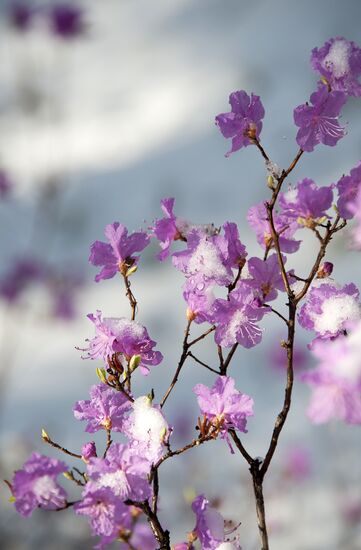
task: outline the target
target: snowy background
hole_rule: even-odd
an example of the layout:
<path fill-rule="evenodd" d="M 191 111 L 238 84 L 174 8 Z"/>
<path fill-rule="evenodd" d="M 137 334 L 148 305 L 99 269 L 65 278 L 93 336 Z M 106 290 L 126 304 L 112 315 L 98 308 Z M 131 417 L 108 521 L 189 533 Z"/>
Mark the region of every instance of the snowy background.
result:
<path fill-rule="evenodd" d="M 119 220 L 132 230 L 148 226 L 160 213 L 159 202 L 162 197 L 176 196 L 176 214 L 199 223 L 234 221 L 239 224 L 241 238 L 252 255 L 259 252 L 245 219 L 247 209 L 265 196 L 265 171 L 256 148 L 251 147 L 225 159 L 229 145 L 214 125 L 214 115 L 228 110 L 228 94 L 240 88 L 260 95 L 266 111 L 262 141 L 273 160 L 282 166 L 288 165 L 297 150 L 292 114 L 294 107 L 306 101 L 316 85 L 316 77 L 309 65 L 310 50 L 336 34 L 360 43 L 361 3 L 357 0 L 277 1 L 209 0 L 90 0 L 82 2 L 88 32 L 72 42 L 57 39 L 40 23 L 24 35 L 9 27 L 5 2 L 0 2 L 0 163 L 15 181 L 12 196 L 0 203 L 0 274 L 4 274 L 15 257 L 45 258 L 55 269 L 66 268 L 83 273 L 85 282 L 76 300 L 77 317 L 69 323 L 49 317 L 46 292 L 36 289 L 26 294 L 15 308 L 1 304 L 1 477 L 9 478 L 33 449 L 54 454 L 41 443 L 40 432 L 43 426 L 55 440 L 76 451 L 85 440 L 83 426 L 72 417 L 73 402 L 87 398 L 90 385 L 96 382 L 95 363 L 82 361 L 76 347 L 94 332 L 85 314 L 101 309 L 106 316 L 128 315 L 128 306 L 118 279 L 94 284 L 95 270 L 87 263 L 90 243 L 102 238 L 105 224 Z M 360 430 L 342 425 L 311 427 L 305 415 L 309 389 L 296 383 L 293 407 L 265 487 L 272 548 L 279 550 L 358 550 L 361 546 L 358 512 L 361 492 Z M 256 522 L 247 466 L 238 455 L 231 457 L 224 443 L 218 441 L 163 466 L 161 502 L 162 518 L 178 542 L 195 524 L 188 504 L 190 494 L 204 492 L 209 499 L 221 497 L 220 509 L 225 517 L 242 523 L 239 532 L 244 550 L 257 550 Z M 142 267 L 132 281 L 139 304 L 138 320 L 146 326 L 166 358 L 147 379 L 138 380 L 138 392 L 147 392 L 152 386 L 160 398 L 171 380 L 179 356 L 185 320 L 180 288 L 183 279 L 168 264 L 160 266 L 155 259 L 156 246 L 146 251 Z M 255 399 L 255 415 L 243 440 L 252 455 L 263 455 L 283 398 L 284 374 L 269 368 L 269 352 L 283 335 L 281 322 L 276 319 L 265 325 L 264 345 L 252 351 L 237 350 L 230 374 L 236 378 L 238 388 Z M 35 513 L 30 520 L 19 519 L 8 502 L 7 489 L 1 488 L 1 539 L 5 549 L 91 548 L 86 521 L 73 520 L 71 513 L 52 514 Z M 349 133 L 335 149 L 319 146 L 312 155 L 305 154 L 289 181 L 309 176 L 321 185 L 336 181 L 360 160 L 361 138 L 360 108 L 356 100 L 349 100 L 343 114 Z M 208 383 L 212 379 L 202 367 L 188 363 L 166 409 L 170 423 L 182 428 L 181 444 L 192 438 L 197 416 L 196 398 L 190 389 L 198 382 Z M 339 282 L 361 282 L 360 256 L 347 250 L 344 236 L 334 240 L 327 259 L 336 263 L 334 275 Z M 285 474 L 289 452 L 297 446 L 310 451 L 311 475 L 301 482 L 290 481 Z M 293 262 L 299 273 L 306 273 L 316 244 L 311 237 Z M 211 343 L 203 345 L 199 354 L 205 362 L 217 359 Z M 300 333 L 301 347 L 306 345 L 311 335 Z"/>

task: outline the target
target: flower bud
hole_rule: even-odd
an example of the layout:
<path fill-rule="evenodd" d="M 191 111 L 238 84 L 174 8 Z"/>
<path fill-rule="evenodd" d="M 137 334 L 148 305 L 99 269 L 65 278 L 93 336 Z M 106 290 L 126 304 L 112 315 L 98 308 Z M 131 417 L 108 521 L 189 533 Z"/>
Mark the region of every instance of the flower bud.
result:
<path fill-rule="evenodd" d="M 81 452 L 82 460 L 87 463 L 91 457 L 97 457 L 96 446 L 94 441 L 91 442 L 85 443 L 81 448 Z"/>
<path fill-rule="evenodd" d="M 129 368 L 130 372 L 133 372 L 139 365 L 141 361 L 141 356 L 139 355 L 133 355 L 130 360 L 129 363 Z"/>
<path fill-rule="evenodd" d="M 48 441 L 50 440 L 49 436 L 43 427 L 41 431 L 41 436 L 44 441 Z"/>
<path fill-rule="evenodd" d="M 106 372 L 104 368 L 96 368 L 96 373 L 101 382 L 105 384 L 107 383 Z"/>
<path fill-rule="evenodd" d="M 328 277 L 332 274 L 333 268 L 333 263 L 325 261 L 319 268 L 316 277 L 318 279 L 322 279 Z"/>
<path fill-rule="evenodd" d="M 135 263 L 134 265 L 127 270 L 125 276 L 128 277 L 129 277 L 137 271 L 138 267 Z"/>
<path fill-rule="evenodd" d="M 268 175 L 267 180 L 267 185 L 272 191 L 274 188 L 274 179 L 272 175 Z"/>

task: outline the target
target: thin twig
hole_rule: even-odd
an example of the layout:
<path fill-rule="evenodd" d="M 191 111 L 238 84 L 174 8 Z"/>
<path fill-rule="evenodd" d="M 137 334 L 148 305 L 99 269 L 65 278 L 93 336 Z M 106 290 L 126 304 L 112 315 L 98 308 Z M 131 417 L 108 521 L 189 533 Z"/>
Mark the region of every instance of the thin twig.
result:
<path fill-rule="evenodd" d="M 82 459 L 82 455 L 72 452 L 53 441 L 51 439 L 48 435 L 49 434 L 44 435 L 46 434 L 42 435 L 42 440 L 46 443 L 55 448 L 61 451 L 66 454 L 75 458 Z"/>
<path fill-rule="evenodd" d="M 182 368 L 188 356 L 188 352 L 190 345 L 188 341 L 192 320 L 189 319 L 186 326 L 185 333 L 183 341 L 182 353 L 180 358 L 178 364 L 176 371 L 172 380 L 160 403 L 160 407 L 162 408 L 169 396 L 178 380 L 179 375 Z"/>
<path fill-rule="evenodd" d="M 212 372 L 216 374 L 220 374 L 220 372 L 214 369 L 205 363 L 200 360 L 194 355 L 190 352 L 188 352 L 188 356 L 192 358 L 195 362 L 201 365 L 206 368 Z"/>

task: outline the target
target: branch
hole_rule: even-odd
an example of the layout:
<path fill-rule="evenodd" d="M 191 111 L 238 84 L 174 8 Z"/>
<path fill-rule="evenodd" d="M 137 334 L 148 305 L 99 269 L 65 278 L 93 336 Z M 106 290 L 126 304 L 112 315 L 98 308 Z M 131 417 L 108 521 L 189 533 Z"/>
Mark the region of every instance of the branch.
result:
<path fill-rule="evenodd" d="M 177 383 L 180 372 L 188 356 L 188 350 L 191 345 L 188 341 L 192 320 L 188 320 L 187 325 L 185 330 L 185 334 L 183 342 L 183 347 L 181 356 L 174 376 L 171 383 L 163 397 L 160 403 L 161 409 L 164 405 L 175 385 Z"/>

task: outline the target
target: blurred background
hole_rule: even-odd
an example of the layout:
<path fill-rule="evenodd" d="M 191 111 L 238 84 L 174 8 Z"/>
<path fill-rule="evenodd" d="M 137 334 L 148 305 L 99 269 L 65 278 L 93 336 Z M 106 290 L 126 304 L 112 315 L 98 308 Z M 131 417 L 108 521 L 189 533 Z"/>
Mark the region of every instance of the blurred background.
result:
<path fill-rule="evenodd" d="M 266 196 L 264 165 L 256 149 L 251 147 L 225 159 L 229 145 L 214 125 L 214 115 L 228 110 L 228 93 L 241 88 L 260 95 L 266 111 L 261 141 L 275 163 L 286 167 L 297 152 L 292 114 L 294 107 L 306 101 L 318 80 L 309 65 L 310 50 L 337 34 L 360 44 L 361 3 L 357 1 L 231 0 L 113 0 L 70 3 L 34 2 L 13 3 L 0 0 L 0 308 L 1 326 L 0 465 L 2 478 L 9 479 L 34 449 L 57 457 L 52 448 L 44 448 L 40 435 L 43 426 L 54 440 L 77 452 L 88 437 L 72 416 L 74 401 L 87 398 L 99 362 L 83 361 L 78 350 L 94 330 L 85 315 L 100 308 L 105 316 L 124 316 L 130 313 L 121 283 L 116 279 L 94 284 L 95 269 L 88 263 L 90 243 L 103 239 L 104 225 L 119 220 L 131 230 L 149 227 L 160 214 L 159 199 L 172 196 L 176 197 L 175 213 L 194 222 L 220 225 L 226 220 L 237 222 L 250 256 L 260 252 L 245 219 L 248 208 Z M 292 409 L 265 487 L 271 547 L 278 550 L 356 550 L 361 548 L 361 449 L 359 428 L 341 425 L 311 426 L 305 414 L 310 391 L 297 382 Z M 247 466 L 238 454 L 231 456 L 225 442 L 218 441 L 165 464 L 161 472 L 161 518 L 178 542 L 195 526 L 189 503 L 194 493 L 205 493 L 210 500 L 216 500 L 225 518 L 241 523 L 240 540 L 245 550 L 258 549 L 255 512 Z M 147 393 L 153 386 L 158 400 L 163 394 L 175 371 L 186 321 L 181 291 L 182 277 L 172 269 L 170 260 L 161 266 L 154 256 L 158 251 L 155 243 L 142 256 L 142 266 L 132 280 L 139 307 L 138 320 L 146 326 L 165 358 L 146 379 L 138 375 L 136 392 Z M 284 396 L 285 371 L 272 367 L 270 357 L 277 351 L 283 328 L 276 318 L 265 323 L 264 345 L 250 351 L 238 350 L 230 371 L 239 389 L 255 398 L 255 415 L 243 440 L 251 454 L 263 456 Z M 7 549 L 79 549 L 92 548 L 87 522 L 68 511 L 57 514 L 37 512 L 27 521 L 19 517 L 8 500 L 8 489 L 1 485 L 0 547 Z M 349 133 L 335 149 L 319 146 L 312 155 L 306 153 L 289 180 L 293 183 L 306 176 L 323 185 L 336 181 L 359 162 L 361 146 L 360 107 L 352 98 L 342 114 Z M 175 442 L 181 446 L 193 437 L 198 411 L 192 388 L 197 382 L 212 383 L 212 377 L 200 365 L 188 363 L 166 408 L 167 420 L 179 430 Z M 335 263 L 334 277 L 341 283 L 352 281 L 361 286 L 361 256 L 347 248 L 347 237 L 339 236 L 331 245 L 327 259 Z M 316 245 L 309 235 L 302 251 L 287 263 L 305 275 Z M 212 339 L 202 344 L 199 356 L 211 364 L 217 360 Z M 300 349 L 304 351 L 312 336 L 298 331 Z"/>

